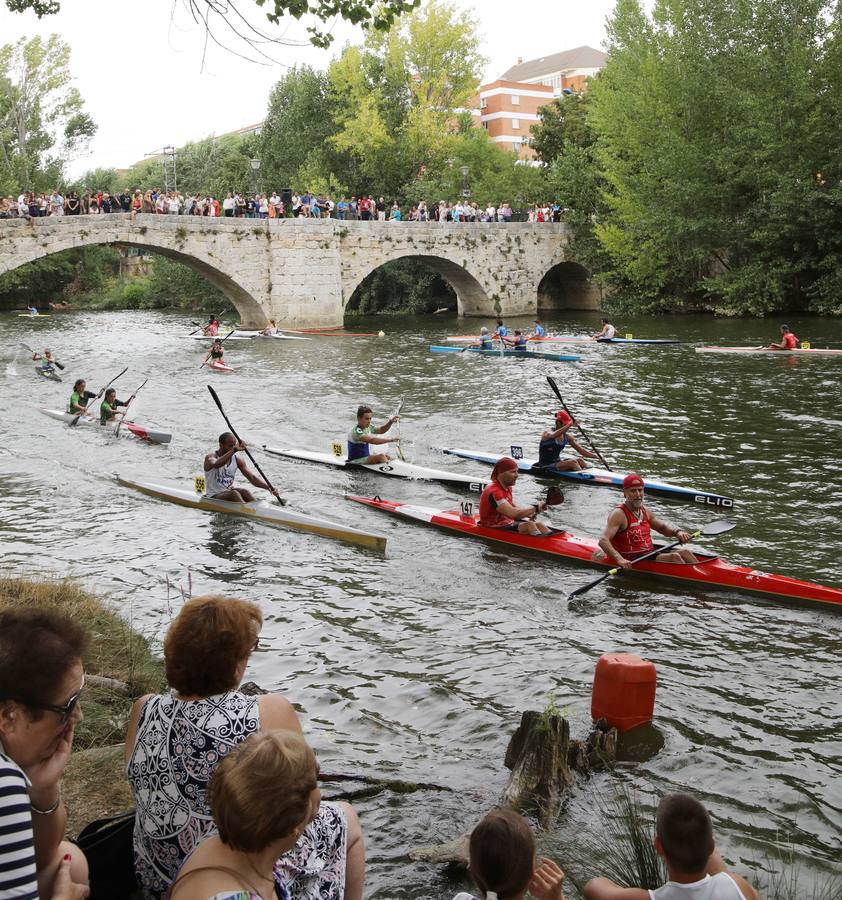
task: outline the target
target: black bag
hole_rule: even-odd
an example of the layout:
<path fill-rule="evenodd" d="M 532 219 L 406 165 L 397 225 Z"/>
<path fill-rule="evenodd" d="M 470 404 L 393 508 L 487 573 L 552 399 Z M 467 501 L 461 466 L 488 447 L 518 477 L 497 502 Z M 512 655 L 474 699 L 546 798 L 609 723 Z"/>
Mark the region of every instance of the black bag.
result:
<path fill-rule="evenodd" d="M 84 852 L 88 862 L 90 875 L 90 900 L 105 900 L 109 898 L 127 898 L 140 889 L 135 876 L 133 853 L 133 834 L 136 811 L 130 810 L 122 814 L 97 820 L 85 827 L 79 835 L 77 844 Z"/>

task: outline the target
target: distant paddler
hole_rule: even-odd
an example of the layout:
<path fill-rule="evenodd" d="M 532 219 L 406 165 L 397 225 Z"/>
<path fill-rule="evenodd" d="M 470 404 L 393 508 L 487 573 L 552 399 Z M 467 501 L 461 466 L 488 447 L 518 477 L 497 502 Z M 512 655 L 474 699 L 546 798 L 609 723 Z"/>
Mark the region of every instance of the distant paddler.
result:
<path fill-rule="evenodd" d="M 507 336 L 502 338 L 503 343 L 510 348 L 519 351 L 527 351 L 527 339 L 518 328 L 514 332 L 513 336 Z"/>
<path fill-rule="evenodd" d="M 109 388 L 105 393 L 102 401 L 100 405 L 100 424 L 105 425 L 115 420 L 119 417 L 123 417 L 125 412 L 119 412 L 119 407 L 127 407 L 129 401 L 124 402 L 117 399 L 116 393 L 116 389 Z"/>
<path fill-rule="evenodd" d="M 483 491 L 480 500 L 479 524 L 486 527 L 536 536 L 551 534 L 551 530 L 546 524 L 535 519 L 538 514 L 547 508 L 546 501 L 538 501 L 532 505 L 524 507 L 515 506 L 513 500 L 513 487 L 517 480 L 519 472 L 517 462 L 509 457 L 502 457 L 495 465 L 491 474 L 491 481 Z"/>
<path fill-rule="evenodd" d="M 204 360 L 203 365 L 210 360 L 215 363 L 224 363 L 224 349 L 220 338 L 215 339 L 211 348 Z"/>
<path fill-rule="evenodd" d="M 542 434 L 539 445 L 539 455 L 537 465 L 542 468 L 553 469 L 560 471 L 579 471 L 589 467 L 583 458 L 598 459 L 595 453 L 581 446 L 578 442 L 569 432 L 573 424 L 572 416 L 563 410 L 559 410 L 555 415 L 554 422 L 555 427 L 545 430 Z M 568 444 L 580 456 L 561 458 L 561 452 Z"/>
<path fill-rule="evenodd" d="M 492 337 L 489 333 L 487 327 L 481 326 L 480 333 L 478 341 L 470 344 L 464 349 L 476 348 L 484 350 L 493 350 L 493 341 Z"/>
<path fill-rule="evenodd" d="M 500 339 L 504 339 L 508 334 L 508 328 L 504 324 L 501 318 L 498 318 L 496 322 L 496 330 L 494 336 L 495 337 Z"/>
<path fill-rule="evenodd" d="M 268 325 L 263 329 L 262 334 L 266 336 L 272 336 L 276 335 L 280 333 L 278 328 L 274 319 L 270 319 Z"/>
<path fill-rule="evenodd" d="M 207 324 L 202 327 L 202 334 L 208 336 L 214 336 L 218 333 L 220 325 L 217 315 L 211 315 Z"/>
<path fill-rule="evenodd" d="M 601 320 L 602 327 L 599 333 L 592 336 L 592 340 L 607 339 L 613 339 L 616 334 L 616 329 L 614 325 L 610 323 L 609 319 L 603 317 Z"/>
<path fill-rule="evenodd" d="M 798 339 L 791 330 L 789 326 L 784 324 L 780 326 L 781 339 L 780 343 L 773 343 L 761 349 L 778 350 L 794 350 L 798 348 Z"/>
<path fill-rule="evenodd" d="M 253 486 L 269 491 L 280 500 L 280 495 L 275 489 L 250 469 L 237 453 L 246 450 L 246 445 L 238 441 L 231 432 L 223 432 L 218 439 L 219 446 L 217 450 L 206 455 L 203 466 L 205 477 L 206 495 L 210 498 L 238 503 L 253 502 L 256 498 L 248 489 L 232 487 L 238 469 Z"/>
<path fill-rule="evenodd" d="M 644 479 L 636 474 L 628 474 L 623 481 L 624 501 L 609 514 L 607 524 L 599 541 L 602 554 L 598 554 L 601 558 L 610 557 L 619 567 L 630 568 L 636 559 L 646 555 L 655 549 L 651 536 L 651 528 L 667 537 L 671 537 L 685 544 L 693 536 L 686 531 L 665 523 L 647 510 L 643 503 L 644 493 Z M 697 564 L 699 559 L 689 550 L 680 548 L 673 551 L 659 554 L 654 558 L 657 562 Z"/>
<path fill-rule="evenodd" d="M 56 359 L 49 348 L 45 348 L 42 354 L 33 353 L 32 358 L 33 361 L 40 361 L 41 364 L 39 368 L 45 373 L 52 374 L 55 372 L 54 366 L 63 367 Z"/>
<path fill-rule="evenodd" d="M 393 458 L 387 453 L 380 453 L 370 454 L 371 445 L 383 445 L 391 443 L 399 443 L 400 437 L 383 437 L 390 429 L 393 424 L 399 421 L 400 416 L 396 415 L 391 417 L 382 425 L 376 428 L 372 426 L 373 411 L 369 406 L 359 405 L 357 412 L 357 424 L 350 429 L 347 438 L 347 462 L 352 463 L 364 464 L 388 462 Z"/>
<path fill-rule="evenodd" d="M 27 307 L 27 311 L 30 316 L 38 316 L 39 312 L 37 308 L 33 306 L 29 306 L 31 307 Z"/>
<path fill-rule="evenodd" d="M 528 339 L 538 339 L 546 337 L 546 331 L 542 324 L 540 319 L 535 318 L 533 330 L 528 337 Z"/>
<path fill-rule="evenodd" d="M 74 384 L 73 391 L 71 395 L 68 408 L 68 412 L 73 415 L 78 416 L 83 414 L 90 415 L 86 407 L 87 402 L 97 397 L 95 393 L 86 390 L 86 379 L 78 379 Z"/>

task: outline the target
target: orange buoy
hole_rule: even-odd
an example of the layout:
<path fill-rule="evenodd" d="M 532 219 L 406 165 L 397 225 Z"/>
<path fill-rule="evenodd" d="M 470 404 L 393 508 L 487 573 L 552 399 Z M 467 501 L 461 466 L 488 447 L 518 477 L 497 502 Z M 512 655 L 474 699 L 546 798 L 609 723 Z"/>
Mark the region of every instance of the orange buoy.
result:
<path fill-rule="evenodd" d="M 593 685 L 591 710 L 593 719 L 605 718 L 609 725 L 623 732 L 651 721 L 653 717 L 656 686 L 656 670 L 654 664 L 634 654 L 624 653 L 608 653 L 601 656 L 596 666 Z"/>

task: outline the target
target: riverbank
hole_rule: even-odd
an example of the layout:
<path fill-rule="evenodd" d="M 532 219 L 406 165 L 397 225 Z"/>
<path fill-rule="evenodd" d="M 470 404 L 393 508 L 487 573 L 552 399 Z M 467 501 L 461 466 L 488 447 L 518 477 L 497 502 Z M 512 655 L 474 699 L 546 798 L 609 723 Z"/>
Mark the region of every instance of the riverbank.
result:
<path fill-rule="evenodd" d="M 83 624 L 91 638 L 84 662 L 88 680 L 82 705 L 84 716 L 75 733 L 73 753 L 64 777 L 62 787 L 68 813 L 67 835 L 74 836 L 89 822 L 131 808 L 132 798 L 123 771 L 123 743 L 132 702 L 143 694 L 160 691 L 165 685 L 162 661 L 153 655 L 148 639 L 133 629 L 109 599 L 86 590 L 70 579 L 33 579 L 22 577 L 1 577 L 0 582 L 0 608 L 38 608 L 58 611 Z"/>

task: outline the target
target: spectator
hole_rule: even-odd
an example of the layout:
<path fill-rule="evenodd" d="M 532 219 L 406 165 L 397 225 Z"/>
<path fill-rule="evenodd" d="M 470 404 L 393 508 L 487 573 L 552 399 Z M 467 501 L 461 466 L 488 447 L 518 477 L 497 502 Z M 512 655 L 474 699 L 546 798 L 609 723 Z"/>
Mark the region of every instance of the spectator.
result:
<path fill-rule="evenodd" d="M 257 644 L 262 615 L 255 603 L 219 597 L 201 597 L 187 602 L 171 625 L 164 642 L 166 673 L 172 692 L 141 697 L 134 705 L 126 739 L 127 774 L 137 807 L 134 837 L 135 867 L 141 885 L 147 892 L 160 893 L 173 881 L 189 849 L 197 845 L 213 828 L 206 790 L 217 763 L 251 734 L 279 728 L 301 734 L 301 726 L 292 704 L 278 694 L 249 697 L 236 690 Z M 347 900 L 360 900 L 365 858 L 357 814 L 346 804 L 322 803 L 314 821 L 306 828 L 297 844 L 280 861 L 293 897 L 308 896 L 339 898 L 338 888 L 344 880 Z"/>
<path fill-rule="evenodd" d="M 381 195 L 375 204 L 375 208 L 377 215 L 377 221 L 385 221 L 386 215 L 386 205 L 383 197 Z"/>
<path fill-rule="evenodd" d="M 288 897 L 289 893 L 278 860 L 293 849 L 298 839 L 318 814 L 321 796 L 317 779 L 318 768 L 313 752 L 301 736 L 289 731 L 277 730 L 251 736 L 228 754 L 217 766 L 209 785 L 208 798 L 217 832 L 202 842 L 190 855 L 178 875 L 169 896 L 175 900 L 204 900 L 210 896 L 219 900 L 243 898 L 242 888 L 249 888 L 252 897 Z M 318 897 L 342 897 L 343 872 L 333 871 L 334 880 Z"/>
<path fill-rule="evenodd" d="M 266 219 L 269 215 L 269 201 L 265 194 L 260 196 L 259 207 L 259 217 L 262 219 Z"/>
<path fill-rule="evenodd" d="M 392 205 L 390 212 L 390 221 L 399 222 L 401 221 L 401 211 L 400 207 L 396 201 Z"/>
<path fill-rule="evenodd" d="M 83 719 L 79 701 L 84 685 L 83 655 L 87 635 L 78 624 L 58 613 L 29 609 L 0 611 L 0 896 L 30 898 L 59 896 L 56 890 L 57 875 L 63 866 L 62 878 L 66 879 L 69 854 L 71 886 L 60 896 L 86 898 L 88 876 L 86 859 L 79 848 L 63 840 L 67 816 L 61 797 L 60 782 L 71 753 L 75 727 Z"/>
<path fill-rule="evenodd" d="M 65 213 L 72 216 L 79 215 L 81 207 L 79 198 L 76 191 L 70 191 L 67 197 L 65 205 Z"/>
<path fill-rule="evenodd" d="M 663 798 L 658 806 L 654 844 L 657 851 L 665 860 L 668 874 L 668 883 L 656 890 L 622 887 L 603 877 L 593 879 L 585 886 L 586 900 L 683 900 L 760 900 L 760 896 L 741 876 L 728 872 L 715 848 L 711 821 L 708 812 L 700 802 L 689 795 L 673 794 Z"/>

